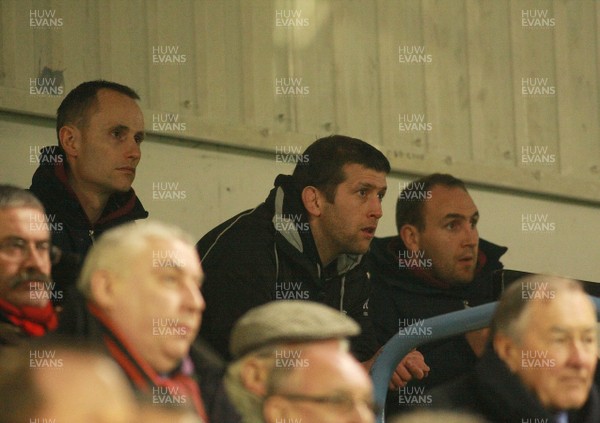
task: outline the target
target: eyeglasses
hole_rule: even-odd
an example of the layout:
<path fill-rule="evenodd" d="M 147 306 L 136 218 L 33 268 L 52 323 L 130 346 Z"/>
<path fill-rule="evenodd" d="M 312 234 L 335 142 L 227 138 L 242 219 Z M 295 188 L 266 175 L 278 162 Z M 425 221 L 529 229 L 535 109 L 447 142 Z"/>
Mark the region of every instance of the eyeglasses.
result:
<path fill-rule="evenodd" d="M 344 413 L 348 413 L 355 409 L 358 403 L 361 403 L 377 416 L 381 410 L 378 404 L 376 404 L 374 400 L 370 399 L 359 398 L 357 399 L 349 395 L 345 395 L 319 396 L 285 393 L 276 393 L 271 396 L 280 396 L 292 401 L 305 401 L 314 403 L 331 405 L 339 411 Z"/>
<path fill-rule="evenodd" d="M 16 237 L 11 237 L 0 242 L 0 256 L 6 260 L 15 261 L 15 262 L 25 260 L 31 254 L 30 245 L 32 245 L 37 254 L 41 256 L 48 256 L 52 264 L 55 264 L 59 262 L 62 253 L 59 247 L 51 245 L 50 241 L 40 241 L 36 242 L 32 241 L 28 241 L 22 238 Z"/>

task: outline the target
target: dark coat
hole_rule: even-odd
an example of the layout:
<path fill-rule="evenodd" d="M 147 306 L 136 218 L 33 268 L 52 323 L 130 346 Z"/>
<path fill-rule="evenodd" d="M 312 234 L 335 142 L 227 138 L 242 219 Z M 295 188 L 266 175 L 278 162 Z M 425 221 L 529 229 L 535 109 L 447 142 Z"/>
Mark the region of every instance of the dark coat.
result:
<path fill-rule="evenodd" d="M 493 423 L 554 422 L 554 417 L 551 412 L 545 409 L 530 390 L 526 389 L 517 376 L 511 372 L 495 353 L 492 348 L 488 348 L 485 354 L 473 369 L 466 375 L 459 379 L 439 387 L 431 391 L 432 407 L 439 409 L 459 409 L 482 415 Z M 597 388 L 594 384 L 587 403 L 579 410 L 569 412 L 569 423 L 595 423 L 600 422 L 600 399 Z"/>
<path fill-rule="evenodd" d="M 115 193 L 109 199 L 98 221 L 93 226 L 89 221 L 76 195 L 68 183 L 66 169 L 67 165 L 65 155 L 62 149 L 56 145 L 43 148 L 40 157 L 40 165 L 33 176 L 30 190 L 42 203 L 49 218 L 49 224 L 52 235 L 52 243 L 60 248 L 63 253 L 63 257 L 58 265 L 53 266 L 53 278 L 56 282 L 64 287 L 74 284 L 84 257 L 93 243 L 102 233 L 111 228 L 134 220 L 147 218 L 148 213 L 144 208 L 132 189 L 124 193 Z"/>
<path fill-rule="evenodd" d="M 399 332 L 400 328 L 413 322 L 474 306 L 496 301 L 503 290 L 494 277 L 494 272 L 503 268 L 500 257 L 508 250 L 480 238 L 479 247 L 478 269 L 473 283 L 457 287 L 434 286 L 409 269 L 400 267 L 398 251 L 406 249 L 400 237 L 375 238 L 367 255 L 367 264 L 372 277 L 372 292 L 370 302 L 371 313 L 378 341 L 383 344 Z M 410 386 L 428 389 L 450 380 L 454 380 L 472 368 L 477 358 L 464 336 L 460 335 L 418 347 L 431 369 L 428 377 L 420 381 L 411 382 Z M 399 404 L 398 392 L 388 392 L 388 413 L 405 407 Z"/>
<path fill-rule="evenodd" d="M 375 340 L 369 315 L 368 302 L 370 290 L 369 276 L 361 263 L 362 256 L 342 255 L 325 269 L 321 263 L 300 197 L 300 192 L 294 189 L 290 176 L 280 175 L 275 179 L 275 186 L 264 203 L 254 209 L 243 212 L 214 228 L 199 241 L 197 246 L 206 276 L 203 291 L 207 306 L 203 316 L 201 334 L 222 356 L 230 358 L 228 347 L 231 330 L 236 320 L 251 308 L 277 299 L 296 299 L 316 301 L 340 310 L 358 322 L 362 329 L 362 334 L 351 340 L 352 351 L 361 362 L 372 357 L 378 346 Z"/>

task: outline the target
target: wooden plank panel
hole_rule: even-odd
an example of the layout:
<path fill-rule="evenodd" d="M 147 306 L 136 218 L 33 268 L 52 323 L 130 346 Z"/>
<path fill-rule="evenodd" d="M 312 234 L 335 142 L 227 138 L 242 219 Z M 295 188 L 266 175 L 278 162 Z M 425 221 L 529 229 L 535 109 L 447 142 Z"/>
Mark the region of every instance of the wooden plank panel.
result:
<path fill-rule="evenodd" d="M 217 122 L 239 124 L 241 120 L 242 84 L 240 10 L 239 5 L 235 2 L 216 2 L 209 0 L 194 3 L 195 38 L 194 65 L 196 70 L 197 96 L 196 115 Z"/>
<path fill-rule="evenodd" d="M 336 122 L 340 132 L 355 137 L 361 138 L 376 144 L 380 143 L 381 135 L 381 120 L 379 95 L 380 91 L 379 80 L 379 61 L 378 52 L 376 48 L 377 38 L 377 17 L 375 4 L 352 0 L 334 2 L 335 8 L 333 15 L 334 67 Z"/>
<path fill-rule="evenodd" d="M 559 171 L 558 140 L 558 114 L 557 110 L 558 94 L 556 88 L 555 57 L 554 46 L 555 28 L 551 25 L 554 14 L 551 0 L 527 0 L 517 1 L 511 0 L 511 31 L 513 58 L 512 62 L 513 90 L 515 97 L 516 164 L 530 173 L 532 178 L 539 178 L 540 173 L 555 173 Z"/>
<path fill-rule="evenodd" d="M 557 78 L 557 89 L 559 93 L 558 107 L 561 173 L 565 175 L 575 175 L 583 177 L 591 177 L 594 165 L 600 163 L 600 135 L 598 115 L 599 111 L 597 70 L 596 65 L 597 61 L 598 47 L 596 40 L 595 19 L 596 6 L 590 1 L 582 1 L 577 3 L 556 1 L 554 9 L 556 18 L 555 39 Z"/>
<path fill-rule="evenodd" d="M 430 154 L 447 163 L 465 162 L 471 159 L 470 106 L 469 79 L 467 64 L 466 14 L 464 1 L 448 0 L 425 0 L 423 4 L 424 43 L 431 51 L 433 63 L 425 68 L 425 86 L 427 109 L 431 116 L 432 125 L 437 129 L 431 132 L 429 150 Z"/>
<path fill-rule="evenodd" d="M 291 116 L 287 117 L 290 121 L 296 123 L 291 129 L 302 133 L 313 134 L 316 138 L 336 132 L 334 108 L 333 43 L 332 27 L 331 23 L 334 11 L 330 1 L 316 2 L 312 0 L 294 0 L 292 10 L 299 12 L 292 18 L 283 18 L 282 24 L 289 24 L 275 29 L 277 33 L 285 32 L 292 35 L 291 45 L 292 49 L 292 74 L 302 78 L 309 91 L 308 95 L 293 97 L 291 105 Z"/>
<path fill-rule="evenodd" d="M 515 158 L 514 143 L 514 112 L 513 108 L 514 96 L 511 77 L 510 48 L 509 4 L 507 0 L 484 2 L 476 0 L 467 0 L 466 8 L 468 47 L 470 100 L 472 148 L 473 158 L 476 162 L 496 165 L 513 167 Z"/>
<path fill-rule="evenodd" d="M 112 45 L 114 41 L 112 37 L 112 14 L 110 8 L 112 1 L 108 0 L 104 7 L 99 7 L 98 10 L 99 46 L 99 62 L 100 66 L 99 71 L 99 76 L 104 79 L 109 80 L 114 80 L 112 69 Z"/>
<path fill-rule="evenodd" d="M 62 61 L 64 69 L 65 85 L 65 95 L 72 89 L 81 83 L 87 80 L 96 79 L 90 76 L 96 73 L 93 68 L 88 68 L 90 62 L 94 64 L 94 58 L 97 65 L 97 57 L 92 57 L 97 50 L 98 39 L 97 36 L 97 22 L 95 26 L 91 8 L 95 8 L 96 2 L 92 4 L 88 1 L 82 1 L 61 9 L 64 17 L 64 26 L 62 30 L 64 33 L 62 40 L 64 52 Z"/>
<path fill-rule="evenodd" d="M 408 0 L 378 0 L 377 5 L 379 35 L 380 81 L 382 136 L 383 150 L 387 157 L 420 163 L 425 159 L 429 133 L 436 130 L 430 123 L 430 116 L 426 110 L 424 68 L 432 65 L 430 50 L 424 45 L 421 8 L 421 3 Z M 413 58 L 419 59 L 413 62 Z"/>
<path fill-rule="evenodd" d="M 226 8 L 228 4 L 231 9 L 231 2 L 215 2 L 208 0 L 204 0 L 195 4 L 194 11 L 195 51 L 194 64 L 196 69 L 197 99 L 196 112 L 198 116 L 227 124 L 231 117 L 227 112 L 228 94 L 223 93 L 232 82 L 232 76 L 226 68 L 227 57 L 234 53 L 226 50 L 225 33 L 240 27 L 235 23 L 237 16 L 227 16 Z"/>
<path fill-rule="evenodd" d="M 600 87 L 600 6 L 599 2 L 595 2 L 595 15 L 596 43 L 596 84 Z M 592 165 L 591 172 L 592 176 L 597 180 L 600 180 L 600 160 Z M 597 90 L 596 93 L 597 103 L 600 104 L 600 90 Z M 600 106 L 596 113 L 596 117 L 599 122 L 600 120 Z"/>
<path fill-rule="evenodd" d="M 14 86 L 15 88 L 29 92 L 30 84 L 30 79 L 34 79 L 38 76 L 39 66 L 36 57 L 36 53 L 34 45 L 34 40 L 38 31 L 48 32 L 52 29 L 34 26 L 30 26 L 30 11 L 38 10 L 38 6 L 39 2 L 24 1 L 16 3 L 14 13 L 14 24 L 8 24 L 14 32 L 15 49 L 14 50 Z M 32 96 L 32 98 L 40 98 L 40 96 Z"/>
<path fill-rule="evenodd" d="M 15 26 L 17 25 L 17 21 L 16 17 L 17 13 L 16 1 L 11 1 L 7 2 L 0 2 L 0 33 L 1 41 L 0 86 L 7 88 L 14 88 L 16 85 L 16 51 L 17 47 Z"/>
<path fill-rule="evenodd" d="M 600 131 L 598 125 L 599 104 L 597 95 L 589 95 L 598 92 L 598 74 L 595 66 L 597 58 L 595 15 L 596 10 L 593 2 L 588 0 L 576 3 L 555 2 L 556 28 L 555 47 L 556 53 L 557 83 L 560 101 L 558 102 L 561 173 L 565 175 L 575 174 L 585 177 L 592 177 L 594 166 L 600 159 Z"/>
<path fill-rule="evenodd" d="M 130 48 L 127 56 L 123 58 L 124 62 L 130 64 L 124 66 L 129 72 L 128 85 L 135 89 L 140 96 L 142 105 L 147 105 L 150 89 L 149 75 L 150 59 L 151 61 L 148 32 L 149 21 L 140 17 L 146 16 L 147 1 L 143 0 L 132 0 L 128 2 L 129 8 L 128 13 L 131 21 L 129 28 L 131 40 Z M 131 17 L 137 17 L 132 20 Z"/>
<path fill-rule="evenodd" d="M 246 126 L 263 128 L 266 135 L 271 131 L 287 131 L 289 126 L 285 121 L 281 122 L 276 120 L 276 116 L 287 112 L 289 100 L 275 97 L 277 79 L 289 78 L 287 67 L 287 50 L 282 51 L 275 49 L 273 42 L 275 4 L 268 0 L 261 0 L 254 2 L 240 1 L 241 13 L 243 76 L 243 91 L 244 95 L 243 104 L 243 122 Z"/>

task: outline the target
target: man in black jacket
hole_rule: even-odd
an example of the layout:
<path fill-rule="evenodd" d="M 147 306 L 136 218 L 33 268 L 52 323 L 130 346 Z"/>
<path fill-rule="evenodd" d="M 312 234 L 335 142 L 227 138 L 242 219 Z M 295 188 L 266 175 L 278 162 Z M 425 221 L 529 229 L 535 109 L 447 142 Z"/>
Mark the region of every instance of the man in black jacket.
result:
<path fill-rule="evenodd" d="M 399 235 L 374 240 L 367 258 L 373 284 L 370 304 L 378 341 L 384 343 L 393 336 L 399 336 L 412 324 L 418 326 L 427 318 L 494 301 L 502 290 L 494 284 L 494 271 L 503 267 L 499 259 L 507 249 L 478 238 L 479 212 L 462 181 L 450 175 L 433 174 L 406 185 L 397 199 L 396 220 Z M 470 369 L 482 353 L 487 337 L 487 329 L 424 345 L 420 349 L 431 369 L 429 376 L 398 392 L 388 394 L 388 411 L 406 408 L 412 405 L 425 405 L 428 400 L 424 390 L 453 379 Z M 428 328 L 417 327 L 426 337 Z"/>
<path fill-rule="evenodd" d="M 331 306 L 351 317 L 361 325 L 361 335 L 352 339 L 352 353 L 368 367 L 379 346 L 375 340 L 369 314 L 369 276 L 362 264 L 362 255 L 367 252 L 382 213 L 381 200 L 387 190 L 386 175 L 390 169 L 389 162 L 382 153 L 361 140 L 338 135 L 319 139 L 309 146 L 296 165 L 293 175 L 279 175 L 275 181 L 275 186 L 265 201 L 254 209 L 243 212 L 213 229 L 198 242 L 197 247 L 207 276 L 203 291 L 207 303 L 201 335 L 225 357 L 229 357 L 228 344 L 233 323 L 249 309 L 273 300 L 286 299 L 311 300 Z M 413 377 L 423 377 L 427 370 L 420 353 L 412 353 L 400 364 L 394 377 L 397 385 Z"/>
<path fill-rule="evenodd" d="M 593 383 L 598 351 L 595 307 L 577 281 L 542 275 L 532 275 L 515 282 L 505 291 L 492 320 L 490 337 L 491 342 L 483 357 L 472 371 L 459 380 L 432 390 L 432 405 L 437 408 L 462 409 L 480 414 L 493 423 L 551 422 L 562 423 L 591 423 L 600 421 L 600 399 L 597 388 Z"/>
<path fill-rule="evenodd" d="M 144 137 L 144 122 L 141 110 L 136 101 L 140 96 L 130 88 L 113 82 L 98 80 L 83 83 L 68 93 L 57 110 L 57 121 L 56 126 L 58 146 L 45 147 L 38 160 L 40 164 L 33 177 L 30 189 L 44 204 L 51 228 L 53 243 L 63 250 L 63 262 L 53 268 L 53 274 L 58 283 L 73 284 L 80 264 L 96 238 L 107 229 L 126 222 L 146 218 L 147 214 L 131 187 L 141 155 L 140 145 Z"/>

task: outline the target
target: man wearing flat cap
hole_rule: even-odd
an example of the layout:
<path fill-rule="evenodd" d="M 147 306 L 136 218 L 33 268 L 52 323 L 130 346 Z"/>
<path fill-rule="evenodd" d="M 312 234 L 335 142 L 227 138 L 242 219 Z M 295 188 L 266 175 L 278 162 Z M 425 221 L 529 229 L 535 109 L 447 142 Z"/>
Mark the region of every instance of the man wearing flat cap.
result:
<path fill-rule="evenodd" d="M 230 343 L 230 351 L 234 359 L 227 371 L 225 385 L 230 398 L 242 416 L 245 423 L 272 423 L 285 421 L 326 422 L 344 423 L 349 422 L 372 423 L 375 418 L 372 383 L 363 367 L 348 351 L 348 337 L 357 335 L 360 331 L 358 324 L 348 317 L 327 306 L 307 301 L 276 301 L 254 308 L 241 317 L 233 328 Z"/>

